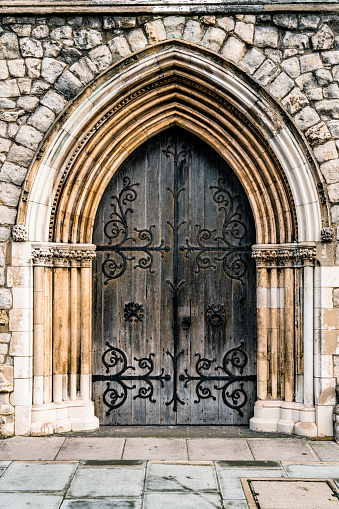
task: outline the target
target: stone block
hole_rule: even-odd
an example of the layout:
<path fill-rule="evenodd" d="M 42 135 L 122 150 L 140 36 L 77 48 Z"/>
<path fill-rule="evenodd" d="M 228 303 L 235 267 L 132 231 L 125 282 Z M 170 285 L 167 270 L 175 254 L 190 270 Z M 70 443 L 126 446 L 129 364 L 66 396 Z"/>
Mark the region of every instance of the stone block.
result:
<path fill-rule="evenodd" d="M 63 47 L 61 43 L 58 41 L 52 41 L 48 40 L 43 42 L 43 52 L 45 57 L 57 57 L 60 53 Z"/>
<path fill-rule="evenodd" d="M 7 153 L 9 151 L 11 144 L 12 143 L 10 139 L 2 138 L 0 138 L 0 153 Z"/>
<path fill-rule="evenodd" d="M 47 57 L 42 60 L 41 71 L 41 77 L 49 83 L 53 84 L 66 67 L 66 64 L 53 58 Z"/>
<path fill-rule="evenodd" d="M 96 67 L 97 68 L 99 72 L 101 72 L 106 69 L 111 65 L 112 65 L 113 61 L 112 55 L 108 47 L 109 46 L 103 45 L 105 46 L 100 46 L 90 51 L 88 55 L 90 59 Z"/>
<path fill-rule="evenodd" d="M 6 182 L 0 181 L 0 202 L 4 205 L 10 207 L 16 207 L 19 201 L 21 191 L 20 187 L 8 182 Z"/>
<path fill-rule="evenodd" d="M 115 26 L 117 28 L 122 28 L 127 29 L 134 28 L 136 25 L 136 17 L 120 16 L 114 18 Z"/>
<path fill-rule="evenodd" d="M 9 312 L 9 327 L 11 332 L 28 332 L 32 330 L 33 324 L 33 313 L 31 309 L 11 309 Z"/>
<path fill-rule="evenodd" d="M 158 19 L 157 20 L 151 21 L 147 23 L 145 23 L 144 27 L 150 44 L 154 44 L 161 41 L 166 40 L 166 31 L 163 23 L 162 20 Z"/>
<path fill-rule="evenodd" d="M 314 109 L 309 106 L 307 106 L 295 115 L 295 121 L 298 127 L 303 131 L 304 131 L 310 127 L 311 127 L 320 121 L 320 118 L 318 114 Z"/>
<path fill-rule="evenodd" d="M 269 90 L 272 95 L 278 99 L 281 99 L 287 95 L 291 90 L 294 86 L 294 82 L 286 73 L 282 72 L 275 79 L 269 86 Z"/>
<path fill-rule="evenodd" d="M 281 43 L 282 48 L 286 48 L 297 49 L 300 51 L 302 51 L 310 48 L 310 44 L 309 37 L 307 34 L 303 34 L 290 32 L 286 32 L 283 37 Z"/>
<path fill-rule="evenodd" d="M 15 59 L 13 60 L 9 60 L 7 63 L 9 72 L 12 77 L 24 77 L 26 72 L 25 63 L 23 59 Z"/>
<path fill-rule="evenodd" d="M 233 62 L 237 63 L 245 56 L 246 50 L 246 44 L 233 36 L 232 36 L 227 39 L 225 44 L 221 51 L 222 55 L 227 59 Z"/>
<path fill-rule="evenodd" d="M 72 27 L 65 25 L 57 28 L 53 30 L 50 34 L 51 38 L 56 40 L 71 39 L 73 35 L 73 31 Z M 86 49 L 88 48 L 83 48 Z"/>
<path fill-rule="evenodd" d="M 331 134 L 333 138 L 338 139 L 339 139 L 339 120 L 331 120 L 327 122 L 327 125 Z"/>
<path fill-rule="evenodd" d="M 115 22 L 114 17 L 110 16 L 104 16 L 103 19 L 103 28 L 106 30 L 110 29 L 115 27 Z"/>
<path fill-rule="evenodd" d="M 19 125 L 17 123 L 13 122 L 12 122 L 8 124 L 8 135 L 10 138 L 14 138 L 16 135 L 19 129 Z"/>
<path fill-rule="evenodd" d="M 15 108 L 16 104 L 13 100 L 5 98 L 0 98 L 0 108 L 5 109 L 10 109 Z"/>
<path fill-rule="evenodd" d="M 33 358 L 29 356 L 27 357 L 21 356 L 23 357 L 15 357 L 14 360 L 14 379 L 22 379 L 31 378 L 33 375 L 32 362 Z"/>
<path fill-rule="evenodd" d="M 0 308 L 3 309 L 10 309 L 12 305 L 12 293 L 10 289 L 4 288 L 0 288 Z"/>
<path fill-rule="evenodd" d="M 75 47 L 82 50 L 86 50 L 91 49 L 102 44 L 102 36 L 100 32 L 92 29 L 83 29 L 79 30 L 74 30 L 74 39 Z"/>
<path fill-rule="evenodd" d="M 132 50 L 133 51 L 137 51 L 141 50 L 145 48 L 147 44 L 147 40 L 142 30 L 140 29 L 135 29 L 128 33 L 127 38 L 129 44 Z"/>
<path fill-rule="evenodd" d="M 0 179 L 6 181 L 11 182 L 19 186 L 21 185 L 24 180 L 25 176 L 26 176 L 27 168 L 10 162 L 6 161 L 3 165 L 0 171 Z"/>
<path fill-rule="evenodd" d="M 282 69 L 292 78 L 297 78 L 300 74 L 300 68 L 299 59 L 296 57 L 292 57 L 283 61 L 281 64 Z"/>
<path fill-rule="evenodd" d="M 32 126 L 39 130 L 39 131 L 46 132 L 53 122 L 55 118 L 55 113 L 48 108 L 44 106 L 39 106 L 35 112 L 31 116 L 28 120 L 27 123 Z"/>
<path fill-rule="evenodd" d="M 331 207 L 331 210 L 332 222 L 338 224 L 339 222 L 339 206 L 337 205 L 335 205 Z"/>
<path fill-rule="evenodd" d="M 0 75 L 2 80 L 5 80 L 9 77 L 9 73 L 7 65 L 6 60 L 0 60 Z"/>
<path fill-rule="evenodd" d="M 333 48 L 334 44 L 334 35 L 331 29 L 328 25 L 323 25 L 314 36 L 311 37 L 312 44 L 313 50 L 317 51 L 320 50 L 327 50 Z"/>
<path fill-rule="evenodd" d="M 33 355 L 33 332 L 12 332 L 12 335 L 10 344 L 9 355 L 16 356 L 29 356 Z"/>
<path fill-rule="evenodd" d="M 33 127 L 26 125 L 20 126 L 20 128 L 15 139 L 16 142 L 26 147 L 36 150 L 43 137 L 41 133 Z"/>
<path fill-rule="evenodd" d="M 206 31 L 201 42 L 202 45 L 207 48 L 211 50 L 211 51 L 218 52 L 221 46 L 225 39 L 226 35 L 225 31 L 218 28 L 213 27 L 209 27 Z"/>
<path fill-rule="evenodd" d="M 251 48 L 246 54 L 244 58 L 240 63 L 241 68 L 246 72 L 249 74 L 253 74 L 256 70 L 263 62 L 265 59 L 265 57 L 262 52 L 255 48 Z"/>
<path fill-rule="evenodd" d="M 338 154 L 335 143 L 334 141 L 328 141 L 327 143 L 318 146 L 313 149 L 315 157 L 319 163 L 323 163 L 330 160 L 336 159 L 338 158 Z"/>
<path fill-rule="evenodd" d="M 32 37 L 36 39 L 43 39 L 48 37 L 49 35 L 49 29 L 47 25 L 39 25 L 35 27 L 32 32 Z"/>
<path fill-rule="evenodd" d="M 259 69 L 254 73 L 253 77 L 260 83 L 264 86 L 265 86 L 269 83 L 280 73 L 280 69 L 276 66 L 272 60 L 268 59 L 259 67 Z"/>
<path fill-rule="evenodd" d="M 7 333 L 0 333 L 0 343 L 5 343 L 9 344 L 9 343 L 11 339 L 11 334 Z"/>
<path fill-rule="evenodd" d="M 0 59 L 4 59 L 4 60 L 20 58 L 20 54 L 17 36 L 13 33 L 7 32 L 0 36 Z"/>
<path fill-rule="evenodd" d="M 18 36 L 23 37 L 29 37 L 31 34 L 32 27 L 31 24 L 14 24 L 10 26 L 12 27 L 11 28 Z"/>
<path fill-rule="evenodd" d="M 332 100 L 326 100 L 320 101 L 315 103 L 316 110 L 322 115 L 324 120 L 337 119 L 339 119 L 339 101 L 338 99 L 334 99 Z"/>
<path fill-rule="evenodd" d="M 321 87 L 316 87 L 318 88 L 310 89 L 306 90 L 305 92 L 307 97 L 309 101 L 319 101 L 323 100 L 323 91 Z"/>
<path fill-rule="evenodd" d="M 327 183 L 330 184 L 339 182 L 339 159 L 334 159 L 321 164 L 320 169 Z"/>
<path fill-rule="evenodd" d="M 64 47 L 61 52 L 60 54 L 60 58 L 65 62 L 70 65 L 71 65 L 77 61 L 82 57 L 82 53 L 78 50 L 74 48 L 70 47 Z"/>
<path fill-rule="evenodd" d="M 300 67 L 301 73 L 305 73 L 315 71 L 319 69 L 322 69 L 323 67 L 322 61 L 319 54 L 317 53 L 311 53 L 311 54 L 300 56 Z"/>
<path fill-rule="evenodd" d="M 216 19 L 216 23 L 218 26 L 220 28 L 226 31 L 227 32 L 232 32 L 230 31 L 234 30 L 235 24 L 234 18 L 229 16 L 225 16 L 227 17 L 218 18 Z"/>
<path fill-rule="evenodd" d="M 185 17 L 183 16 L 167 16 L 169 17 L 164 17 L 163 21 L 166 31 L 167 40 L 168 39 L 174 39 L 181 38 L 184 29 L 185 23 Z"/>
<path fill-rule="evenodd" d="M 339 183 L 334 183 L 336 184 L 332 184 L 328 185 L 328 191 L 329 199 L 331 203 L 338 203 L 339 201 Z"/>
<path fill-rule="evenodd" d="M 43 55 L 43 51 L 41 42 L 37 40 L 25 37 L 19 40 L 20 48 L 22 57 L 30 57 L 41 58 Z"/>
<path fill-rule="evenodd" d="M 8 353 L 8 345 L 6 344 L 0 343 L 0 355 L 7 355 Z M 1 290 L 0 292 L 0 300 L 1 298 Z"/>
<path fill-rule="evenodd" d="M 332 75 L 330 71 L 326 69 L 318 69 L 320 70 L 316 70 L 315 75 L 319 86 L 326 86 L 332 82 L 333 80 Z"/>
<path fill-rule="evenodd" d="M 324 65 L 330 66 L 339 64 L 339 50 L 334 50 L 332 51 L 326 51 L 321 54 Z"/>
<path fill-rule="evenodd" d="M 278 47 L 279 33 L 278 29 L 274 27 L 264 26 L 257 26 L 255 29 L 254 41 L 254 45 L 260 47 L 269 47 L 276 48 Z"/>
<path fill-rule="evenodd" d="M 7 207 L 8 206 L 0 205 L 0 215 L 2 224 L 14 225 L 15 221 L 17 212 L 16 209 Z"/>
<path fill-rule="evenodd" d="M 18 87 L 17 82 L 14 78 L 10 80 L 4 81 L 0 81 L 0 96 L 4 98 L 15 97 L 16 97 L 20 96 L 20 92 Z"/>
<path fill-rule="evenodd" d="M 295 29 L 298 28 L 298 16 L 295 14 L 277 14 L 273 16 L 273 23 L 278 26 L 285 28 L 291 29 Z"/>
<path fill-rule="evenodd" d="M 65 71 L 58 79 L 55 84 L 55 88 L 60 92 L 65 95 L 66 99 L 71 99 L 78 94 L 82 87 L 82 83 L 69 71 Z"/>
<path fill-rule="evenodd" d="M 26 96 L 24 97 L 20 97 L 17 102 L 18 107 L 19 107 L 28 112 L 30 112 L 34 110 L 37 106 L 40 100 L 36 97 L 30 96 Z"/>
<path fill-rule="evenodd" d="M 332 83 L 327 86 L 328 87 L 323 88 L 323 93 L 324 99 L 338 99 L 339 97 L 339 85 L 336 83 Z"/>
<path fill-rule="evenodd" d="M 194 44 L 199 44 L 201 40 L 203 32 L 203 27 L 198 21 L 192 20 L 188 20 L 183 34 L 183 39 L 189 42 L 196 43 Z"/>
<path fill-rule="evenodd" d="M 10 162 L 14 163 L 20 166 L 28 167 L 32 160 L 34 155 L 33 151 L 27 148 L 17 144 L 13 144 L 9 152 L 7 157 L 7 161 Z"/>
<path fill-rule="evenodd" d="M 328 128 L 324 122 L 320 122 L 322 123 L 317 124 L 306 131 L 305 134 L 306 137 L 311 146 L 312 146 L 324 143 L 329 140 L 331 139 L 331 134 Z"/>
<path fill-rule="evenodd" d="M 248 44 L 253 44 L 254 32 L 254 24 L 246 23 L 245 23 L 241 21 L 235 23 L 234 33 L 241 39 Z"/>
<path fill-rule="evenodd" d="M 300 17 L 299 24 L 299 29 L 303 30 L 308 29 L 316 29 L 318 26 L 321 18 L 319 16 L 315 15 L 305 15 Z"/>
<path fill-rule="evenodd" d="M 335 81 L 339 82 L 339 64 L 338 66 L 334 66 L 332 69 L 333 76 L 334 80 L 337 80 Z"/>
<path fill-rule="evenodd" d="M 89 83 L 89 82 L 93 80 L 98 71 L 93 63 L 90 59 L 86 57 L 87 58 L 82 58 L 77 62 L 76 62 L 70 67 L 70 71 L 85 85 Z M 59 95 L 60 99 L 62 97 Z M 65 102 L 63 98 L 61 99 Z"/>
<path fill-rule="evenodd" d="M 18 81 L 18 86 L 21 94 L 23 95 L 27 95 L 30 94 L 31 90 L 32 80 L 29 78 L 18 78 L 17 83 Z"/>
<path fill-rule="evenodd" d="M 296 78 L 296 84 L 304 91 L 309 90 L 313 88 L 317 88 L 318 85 L 313 73 L 306 73 Z"/>
<path fill-rule="evenodd" d="M 38 97 L 44 94 L 49 89 L 51 85 L 39 80 L 40 81 L 35 81 L 33 85 L 31 90 L 31 94 Z"/>
<path fill-rule="evenodd" d="M 124 57 L 128 56 L 131 52 L 131 50 L 127 40 L 124 36 L 119 36 L 114 38 L 108 42 L 108 46 L 110 50 L 113 54 L 115 53 L 123 57 Z M 90 57 L 91 59 L 91 54 Z M 100 66 L 100 61 L 99 64 Z"/>
<path fill-rule="evenodd" d="M 32 58 L 27 58 L 25 61 L 27 69 L 28 76 L 31 78 L 38 78 L 40 77 L 41 69 L 41 61 L 40 59 Z"/>

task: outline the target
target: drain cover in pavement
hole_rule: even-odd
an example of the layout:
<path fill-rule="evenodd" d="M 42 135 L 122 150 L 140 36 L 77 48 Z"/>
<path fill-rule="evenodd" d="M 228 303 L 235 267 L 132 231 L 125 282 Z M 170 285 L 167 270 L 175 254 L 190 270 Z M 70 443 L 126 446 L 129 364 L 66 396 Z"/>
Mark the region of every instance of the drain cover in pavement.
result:
<path fill-rule="evenodd" d="M 247 500 L 250 509 L 339 509 L 339 493 L 333 480 L 325 479 L 280 479 L 241 479 L 243 487 Z"/>

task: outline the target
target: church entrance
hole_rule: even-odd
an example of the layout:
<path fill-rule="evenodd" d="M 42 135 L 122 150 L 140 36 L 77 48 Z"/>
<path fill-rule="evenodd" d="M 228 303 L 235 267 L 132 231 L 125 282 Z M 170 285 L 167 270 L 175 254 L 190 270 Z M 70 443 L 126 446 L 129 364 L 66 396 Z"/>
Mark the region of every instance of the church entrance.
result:
<path fill-rule="evenodd" d="M 255 226 L 248 200 L 238 179 L 224 160 L 200 139 L 179 128 L 172 128 L 152 138 L 131 154 L 112 178 L 101 200 L 94 226 L 93 242 L 98 247 L 93 269 L 93 396 L 96 414 L 102 425 L 128 425 L 219 424 L 228 425 L 247 424 L 252 416 L 256 393 L 256 307 L 255 264 L 251 257 L 251 245 L 255 243 Z"/>

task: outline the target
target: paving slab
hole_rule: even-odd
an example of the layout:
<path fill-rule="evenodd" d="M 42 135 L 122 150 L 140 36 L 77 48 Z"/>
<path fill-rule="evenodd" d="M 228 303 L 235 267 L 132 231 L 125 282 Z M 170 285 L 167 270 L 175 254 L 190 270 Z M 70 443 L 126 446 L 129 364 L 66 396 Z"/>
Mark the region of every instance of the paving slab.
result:
<path fill-rule="evenodd" d="M 0 448 L 0 460 L 39 460 L 46 461 L 54 459 L 65 440 L 65 438 L 57 437 L 14 437 L 6 440 Z"/>
<path fill-rule="evenodd" d="M 46 491 L 52 492 L 65 491 L 72 476 L 77 466 L 77 463 L 35 462 L 12 462 L 0 479 L 0 491 L 37 491 L 41 492 Z"/>
<path fill-rule="evenodd" d="M 0 461 L 0 468 L 6 468 L 10 465 L 11 461 L 9 460 L 7 461 Z"/>
<path fill-rule="evenodd" d="M 117 460 L 121 459 L 125 441 L 123 438 L 89 438 L 86 437 L 82 438 L 70 438 L 66 440 L 56 457 L 57 460 Z"/>
<path fill-rule="evenodd" d="M 309 445 L 306 440 L 284 439 L 259 439 L 248 439 L 248 443 L 255 459 L 260 460 L 287 461 L 296 461 L 315 462 L 320 460 L 316 454 Z"/>
<path fill-rule="evenodd" d="M 12 509 L 58 509 L 62 500 L 63 495 L 52 495 L 37 493 L 1 493 L 1 508 Z"/>
<path fill-rule="evenodd" d="M 223 500 L 224 509 L 248 509 L 248 505 L 246 501 L 244 500 Z"/>
<path fill-rule="evenodd" d="M 253 456 L 245 439 L 225 439 L 221 438 L 209 439 L 191 439 L 187 440 L 188 450 L 188 456 L 190 460 L 245 460 L 253 460 Z"/>
<path fill-rule="evenodd" d="M 216 468 L 222 495 L 224 500 L 245 500 L 245 496 L 240 479 L 246 477 L 250 478 L 271 477 L 273 478 L 286 477 L 286 475 L 282 468 L 280 469 L 238 469 L 234 468 L 230 469 L 221 467 L 216 463 Z"/>
<path fill-rule="evenodd" d="M 289 464 L 283 463 L 284 467 L 289 477 L 302 478 L 322 478 L 326 479 L 330 478 L 332 479 L 339 480 L 339 464 Z"/>
<path fill-rule="evenodd" d="M 141 499 L 126 499 L 116 498 L 94 499 L 90 499 L 77 499 L 73 500 L 69 499 L 64 500 L 60 508 L 61 509 L 141 509 Z"/>
<path fill-rule="evenodd" d="M 192 493 L 188 494 L 178 493 L 146 493 L 144 498 L 143 509 L 172 509 L 175 507 L 182 509 L 222 509 L 222 504 L 220 496 L 221 495 L 208 493 Z"/>
<path fill-rule="evenodd" d="M 177 492 L 188 491 L 192 492 L 199 491 L 218 491 L 216 476 L 212 465 L 182 464 L 159 464 L 153 463 L 148 466 L 145 489 L 147 491 L 158 491 Z"/>
<path fill-rule="evenodd" d="M 339 446 L 335 442 L 323 441 L 319 442 L 317 441 L 313 441 L 308 443 L 320 459 L 321 461 L 330 462 L 339 462 Z"/>
<path fill-rule="evenodd" d="M 147 460 L 145 459 L 156 460 L 188 460 L 187 454 L 186 439 L 181 439 L 145 438 L 127 438 L 123 455 L 123 459 L 127 460 L 140 459 Z"/>
<path fill-rule="evenodd" d="M 78 469 L 66 497 L 81 498 L 87 497 L 91 498 L 100 497 L 141 497 L 144 484 L 145 471 L 145 467 L 136 466 L 98 467 L 92 467 L 80 466 Z"/>

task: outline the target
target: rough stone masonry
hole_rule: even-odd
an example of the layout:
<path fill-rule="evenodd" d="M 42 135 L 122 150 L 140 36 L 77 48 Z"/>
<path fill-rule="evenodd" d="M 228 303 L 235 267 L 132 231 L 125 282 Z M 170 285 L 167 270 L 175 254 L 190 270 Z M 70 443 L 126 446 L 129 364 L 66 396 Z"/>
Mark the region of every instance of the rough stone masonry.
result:
<path fill-rule="evenodd" d="M 4 434 L 13 434 L 13 409 L 8 398 L 11 387 L 12 356 L 15 349 L 8 326 L 12 300 L 11 288 L 6 278 L 6 247 L 11 238 L 23 181 L 47 132 L 67 105 L 101 73 L 121 59 L 150 45 L 169 39 L 181 39 L 208 49 L 234 63 L 266 89 L 292 118 L 309 143 L 323 175 L 331 207 L 333 226 L 339 223 L 339 14 L 314 14 L 298 12 L 271 14 L 212 14 L 200 16 L 169 15 L 165 16 L 66 15 L 5 16 L 0 19 L 0 338 L 0 428 Z M 337 247 L 335 264 L 339 264 L 339 247 Z"/>

